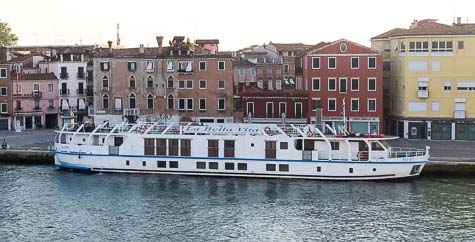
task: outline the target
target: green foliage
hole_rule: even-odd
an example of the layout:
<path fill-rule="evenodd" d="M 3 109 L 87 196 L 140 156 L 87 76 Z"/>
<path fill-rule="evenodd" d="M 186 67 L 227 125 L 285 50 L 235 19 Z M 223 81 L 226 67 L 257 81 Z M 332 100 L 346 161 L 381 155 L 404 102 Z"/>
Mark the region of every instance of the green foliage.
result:
<path fill-rule="evenodd" d="M 8 23 L 5 23 L 0 20 L 0 45 L 8 46 L 12 45 L 16 45 L 18 38 L 12 31 Z"/>

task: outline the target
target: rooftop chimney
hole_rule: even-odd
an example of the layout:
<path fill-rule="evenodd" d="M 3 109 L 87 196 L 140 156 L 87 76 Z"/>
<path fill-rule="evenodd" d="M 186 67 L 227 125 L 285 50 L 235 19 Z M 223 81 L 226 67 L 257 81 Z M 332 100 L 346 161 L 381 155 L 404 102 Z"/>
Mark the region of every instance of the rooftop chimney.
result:
<path fill-rule="evenodd" d="M 112 44 L 113 42 L 109 40 L 108 43 L 108 54 L 111 55 L 112 55 Z"/>
<path fill-rule="evenodd" d="M 144 45 L 142 44 L 140 44 L 139 49 L 139 54 L 144 54 L 145 49 L 144 51 Z"/>
<path fill-rule="evenodd" d="M 416 27 L 417 27 L 418 21 L 419 20 L 414 19 L 412 23 L 411 24 L 410 29 L 412 29 Z"/>
<path fill-rule="evenodd" d="M 163 37 L 164 36 L 156 36 L 157 43 L 159 48 L 161 48 L 162 47 Z"/>
<path fill-rule="evenodd" d="M 461 24 L 461 17 L 457 17 L 457 24 Z"/>

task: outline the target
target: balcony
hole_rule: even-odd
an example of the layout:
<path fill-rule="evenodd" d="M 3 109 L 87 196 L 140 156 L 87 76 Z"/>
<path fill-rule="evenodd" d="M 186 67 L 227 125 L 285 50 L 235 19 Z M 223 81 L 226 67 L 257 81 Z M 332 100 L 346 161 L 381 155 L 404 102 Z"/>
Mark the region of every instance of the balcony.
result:
<path fill-rule="evenodd" d="M 454 118 L 459 119 L 464 119 L 466 117 L 465 112 L 465 110 L 455 110 L 454 113 Z"/>
<path fill-rule="evenodd" d="M 21 111 L 24 109 L 21 107 L 15 107 L 15 111 Z"/>
<path fill-rule="evenodd" d="M 68 89 L 60 89 L 60 96 L 68 96 L 70 94 L 70 90 Z"/>
<path fill-rule="evenodd" d="M 417 95 L 418 98 L 428 98 L 429 96 L 429 90 L 418 90 Z"/>
<path fill-rule="evenodd" d="M 82 88 L 84 89 L 76 89 L 76 94 L 79 96 L 84 96 L 86 93 L 86 89 Z"/>
<path fill-rule="evenodd" d="M 101 89 L 101 92 L 109 92 L 109 87 L 101 87 L 100 91 Z"/>
<path fill-rule="evenodd" d="M 61 72 L 60 75 L 60 79 L 65 79 L 69 78 L 69 73 L 65 73 Z"/>
<path fill-rule="evenodd" d="M 77 79 L 85 79 L 85 73 L 83 72 L 78 72 L 77 75 Z"/>
<path fill-rule="evenodd" d="M 140 113 L 138 108 L 131 108 L 127 109 L 124 109 L 123 111 L 123 115 L 126 116 L 136 116 L 140 114 L 138 113 Z"/>
<path fill-rule="evenodd" d="M 41 111 L 41 108 L 38 106 L 36 106 L 32 109 L 35 111 Z"/>
<path fill-rule="evenodd" d="M 32 97 L 35 98 L 41 98 L 42 96 L 42 92 L 40 91 L 36 91 L 36 90 L 32 92 Z"/>

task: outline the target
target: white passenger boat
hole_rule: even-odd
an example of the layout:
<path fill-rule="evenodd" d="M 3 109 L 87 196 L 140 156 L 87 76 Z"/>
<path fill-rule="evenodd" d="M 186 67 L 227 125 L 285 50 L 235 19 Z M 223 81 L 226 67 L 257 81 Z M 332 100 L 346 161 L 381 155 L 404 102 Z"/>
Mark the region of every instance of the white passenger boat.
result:
<path fill-rule="evenodd" d="M 420 174 L 429 157 L 429 146 L 424 149 L 407 149 L 390 147 L 385 140 L 398 138 L 379 135 L 359 135 L 355 134 L 339 135 L 329 126 L 318 128 L 314 125 L 215 124 L 142 123 L 110 125 L 106 122 L 95 126 L 87 124 L 77 125 L 65 125 L 57 134 L 54 147 L 55 165 L 61 168 L 101 172 L 153 173 L 191 175 L 284 178 L 293 178 L 339 180 L 375 180 L 414 177 Z"/>

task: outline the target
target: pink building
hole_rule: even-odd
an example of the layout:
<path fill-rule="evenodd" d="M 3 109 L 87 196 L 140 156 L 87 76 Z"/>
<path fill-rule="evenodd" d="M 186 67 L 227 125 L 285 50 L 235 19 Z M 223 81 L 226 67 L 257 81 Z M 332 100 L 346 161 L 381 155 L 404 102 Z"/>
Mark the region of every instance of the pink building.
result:
<path fill-rule="evenodd" d="M 16 125 L 18 120 L 23 130 L 24 129 L 51 128 L 56 128 L 58 124 L 58 78 L 52 73 L 41 73 L 39 74 L 12 74 L 13 89 L 12 92 L 14 111 L 14 125 Z"/>

